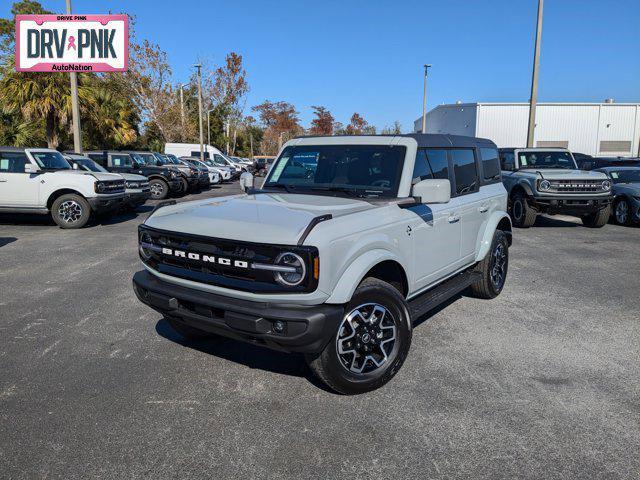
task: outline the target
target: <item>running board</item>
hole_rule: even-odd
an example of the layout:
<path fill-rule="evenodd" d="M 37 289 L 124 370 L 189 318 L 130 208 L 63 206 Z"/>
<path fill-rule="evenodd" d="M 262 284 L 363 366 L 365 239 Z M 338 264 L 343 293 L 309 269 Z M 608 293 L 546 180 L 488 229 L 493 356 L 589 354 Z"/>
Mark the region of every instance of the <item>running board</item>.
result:
<path fill-rule="evenodd" d="M 410 314 L 412 319 L 414 320 L 445 302 L 452 297 L 469 287 L 469 286 L 482 278 L 482 274 L 479 272 L 468 270 L 458 274 L 409 301 Z"/>

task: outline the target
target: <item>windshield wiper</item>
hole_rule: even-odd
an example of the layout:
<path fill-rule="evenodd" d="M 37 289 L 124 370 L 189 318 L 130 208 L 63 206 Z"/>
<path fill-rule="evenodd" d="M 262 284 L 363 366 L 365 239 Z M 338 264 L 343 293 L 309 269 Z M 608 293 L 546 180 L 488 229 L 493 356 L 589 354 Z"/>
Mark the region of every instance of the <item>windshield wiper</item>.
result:
<path fill-rule="evenodd" d="M 338 192 L 345 193 L 352 196 L 357 197 L 365 197 L 369 195 L 367 194 L 378 195 L 383 192 L 380 190 L 366 190 L 346 187 L 334 186 L 316 186 L 309 188 L 313 191 L 319 191 Z"/>
<path fill-rule="evenodd" d="M 292 190 L 295 189 L 295 186 L 281 183 L 272 183 L 264 185 L 263 184 L 263 188 L 271 188 L 273 187 L 283 189 L 288 193 L 293 193 Z"/>

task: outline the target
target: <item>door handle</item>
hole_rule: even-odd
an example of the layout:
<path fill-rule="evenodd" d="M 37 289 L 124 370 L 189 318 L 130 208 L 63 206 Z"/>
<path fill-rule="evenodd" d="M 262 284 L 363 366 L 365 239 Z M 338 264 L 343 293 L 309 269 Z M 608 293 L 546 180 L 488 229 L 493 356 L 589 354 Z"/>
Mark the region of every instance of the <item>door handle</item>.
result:
<path fill-rule="evenodd" d="M 479 207 L 478 210 L 481 213 L 486 213 L 488 211 L 489 207 L 487 205 L 483 205 Z"/>
<path fill-rule="evenodd" d="M 0 183 L 6 183 L 7 181 L 8 180 L 2 179 L 0 179 Z"/>
<path fill-rule="evenodd" d="M 460 216 L 455 214 L 451 214 L 448 218 L 448 222 L 451 223 L 456 223 L 460 220 Z"/>

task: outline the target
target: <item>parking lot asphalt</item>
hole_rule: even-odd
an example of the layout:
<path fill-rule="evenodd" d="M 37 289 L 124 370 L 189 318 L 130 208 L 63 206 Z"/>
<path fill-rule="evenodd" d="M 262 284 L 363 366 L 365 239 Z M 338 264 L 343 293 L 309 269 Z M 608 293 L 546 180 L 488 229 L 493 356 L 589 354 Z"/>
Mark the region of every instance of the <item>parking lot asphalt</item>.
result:
<path fill-rule="evenodd" d="M 131 287 L 131 275 L 141 268 L 136 249 L 136 228 L 152 208 L 148 205 L 139 212 L 101 220 L 82 230 L 61 230 L 43 217 L 0 217 L 0 478 L 9 478 L 439 478 L 640 478 L 640 229 L 608 225 L 601 229 L 583 228 L 577 220 L 564 217 L 541 217 L 534 228 L 515 231 L 507 285 L 497 300 L 485 301 L 462 296 L 416 322 L 411 353 L 399 374 L 383 389 L 364 395 L 346 398 L 324 390 L 310 375 L 301 356 L 287 355 L 225 339 L 189 344 L 180 340 L 159 315 L 136 300 Z M 181 200 L 239 192 L 237 185 L 229 185 Z"/>

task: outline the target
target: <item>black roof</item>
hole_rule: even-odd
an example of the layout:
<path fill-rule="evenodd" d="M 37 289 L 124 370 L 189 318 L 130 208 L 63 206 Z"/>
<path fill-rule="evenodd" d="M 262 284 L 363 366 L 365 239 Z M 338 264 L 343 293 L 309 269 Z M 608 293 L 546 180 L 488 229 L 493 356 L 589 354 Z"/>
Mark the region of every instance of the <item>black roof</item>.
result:
<path fill-rule="evenodd" d="M 494 142 L 488 139 L 466 136 L 443 134 L 432 134 L 412 133 L 410 134 L 393 134 L 371 135 L 363 135 L 363 136 L 386 137 L 406 137 L 415 139 L 419 148 L 436 148 L 459 147 L 480 147 L 484 146 L 497 148 Z M 340 138 L 345 136 L 317 135 L 301 136 L 295 138 L 322 138 L 331 137 Z"/>
<path fill-rule="evenodd" d="M 430 134 L 414 133 L 412 134 L 406 134 L 398 135 L 396 136 L 414 138 L 417 142 L 419 147 L 427 148 L 466 147 L 490 147 L 497 148 L 494 142 L 488 139 L 475 137 L 444 134 Z"/>

